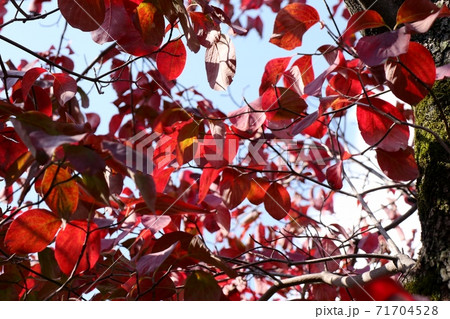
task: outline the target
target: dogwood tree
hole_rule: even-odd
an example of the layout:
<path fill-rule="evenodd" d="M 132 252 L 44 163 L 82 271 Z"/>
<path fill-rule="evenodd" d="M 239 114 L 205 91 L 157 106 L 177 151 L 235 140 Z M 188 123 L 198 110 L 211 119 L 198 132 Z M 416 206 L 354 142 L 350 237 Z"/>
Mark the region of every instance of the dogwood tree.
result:
<path fill-rule="evenodd" d="M 21 1 L 0 1 L 0 30 L 59 16 L 65 24 L 61 37 L 49 51 L 35 52 L 18 38 L 0 35 L 1 48 L 8 45 L 19 49 L 25 57 L 7 57 L 0 48 L 0 77 L 3 83 L 0 104 L 0 182 L 3 189 L 0 216 L 0 300 L 258 300 L 281 299 L 316 300 L 384 300 L 447 299 L 449 295 L 449 215 L 448 190 L 450 139 L 448 93 L 449 49 L 441 44 L 448 40 L 448 1 L 413 0 L 399 1 L 324 1 L 326 10 L 318 12 L 313 1 L 256 0 L 228 1 L 90 0 L 34 0 L 25 6 Z M 273 29 L 271 37 L 260 40 L 285 50 L 283 57 L 268 57 L 260 78 L 253 78 L 259 87 L 258 98 L 228 110 L 221 109 L 207 93 L 177 81 L 189 61 L 187 52 L 204 55 L 204 70 L 210 90 L 226 91 L 239 69 L 239 49 L 234 44 L 236 37 L 246 37 L 253 28 L 262 36 L 263 27 Z M 85 69 L 63 40 L 68 27 L 89 34 L 102 50 Z M 103 104 L 113 114 L 104 133 L 98 129 L 104 113 L 90 111 L 90 90 L 115 90 L 117 98 Z M 330 42 L 311 52 L 300 51 L 304 35 L 317 24 Z M 414 245 L 417 228 L 403 233 L 403 222 L 418 212 L 422 228 L 421 251 Z M 342 212 L 337 215 L 336 201 L 345 202 L 345 210 L 359 215 L 355 224 L 342 223 Z M 328 62 L 326 70 L 317 70 L 313 61 L 316 57 Z M 273 25 L 264 20 L 263 9 L 270 9 L 274 17 Z M 357 124 L 357 131 L 347 128 L 352 122 Z"/>

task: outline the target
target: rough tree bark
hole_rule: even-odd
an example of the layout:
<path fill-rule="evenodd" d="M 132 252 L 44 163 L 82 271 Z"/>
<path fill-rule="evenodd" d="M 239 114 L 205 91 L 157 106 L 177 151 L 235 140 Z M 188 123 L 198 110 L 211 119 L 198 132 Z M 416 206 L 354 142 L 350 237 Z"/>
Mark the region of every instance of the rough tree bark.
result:
<path fill-rule="evenodd" d="M 415 139 L 416 158 L 420 171 L 420 176 L 417 182 L 417 196 L 419 215 L 422 231 L 421 236 L 422 246 L 416 266 L 413 271 L 408 277 L 406 287 L 410 292 L 428 296 L 434 300 L 450 300 L 450 238 L 449 234 L 450 222 L 450 156 L 435 139 L 432 135 L 422 130 L 416 130 Z M 429 94 L 423 101 L 413 107 L 417 124 L 428 128 L 436 132 L 450 146 L 450 138 L 447 133 L 443 116 L 445 116 L 447 123 L 450 123 L 450 83 L 448 79 L 437 82 L 433 88 L 433 94 Z M 413 36 L 412 40 L 419 42 L 429 49 L 432 54 L 437 66 L 450 63 L 450 18 L 438 19 L 435 24 L 427 33 Z M 351 14 L 368 9 L 376 10 L 392 28 L 395 24 L 396 11 L 404 0 L 344 0 Z M 445 5 L 450 6 L 450 0 L 431 0 L 439 6 Z M 371 33 L 376 33 L 384 30 L 371 30 Z"/>

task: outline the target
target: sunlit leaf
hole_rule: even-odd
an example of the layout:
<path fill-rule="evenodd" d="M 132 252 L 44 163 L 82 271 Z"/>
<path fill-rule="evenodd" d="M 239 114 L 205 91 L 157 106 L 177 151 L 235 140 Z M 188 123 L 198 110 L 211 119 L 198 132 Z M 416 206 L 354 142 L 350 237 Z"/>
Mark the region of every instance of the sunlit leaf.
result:
<path fill-rule="evenodd" d="M 297 47 L 301 46 L 304 33 L 312 26 L 317 23 L 320 19 L 318 12 L 312 7 L 308 5 L 300 3 L 292 3 L 280 10 L 276 17 L 274 27 L 273 33 L 271 37 L 270 42 L 286 50 L 292 50 Z"/>
<path fill-rule="evenodd" d="M 157 55 L 156 59 L 158 70 L 165 76 L 167 80 L 175 80 L 182 72 L 185 66 L 186 60 L 186 50 L 184 45 L 180 38 L 177 41 L 171 42 L 166 45 Z"/>
<path fill-rule="evenodd" d="M 5 241 L 5 246 L 9 249 L 11 253 L 24 254 L 39 252 L 46 248 L 53 240 L 61 224 L 61 220 L 55 216 L 52 212 L 42 209 L 32 209 L 22 214 L 12 222 L 6 234 Z"/>
<path fill-rule="evenodd" d="M 234 46 L 229 36 L 222 34 L 219 40 L 206 50 L 205 60 L 207 76 L 210 87 L 215 90 L 225 90 L 230 85 L 233 80 L 234 75 L 236 71 L 236 55 Z"/>
<path fill-rule="evenodd" d="M 100 248 L 101 232 L 97 230 L 97 225 L 93 223 L 88 224 L 86 221 L 73 221 L 64 226 L 66 227 L 57 234 L 56 240 L 55 257 L 62 272 L 67 275 L 71 274 L 74 270 L 75 274 L 79 274 L 94 267 L 100 255 Z M 82 257 L 80 256 L 83 251 Z"/>
<path fill-rule="evenodd" d="M 291 207 L 291 200 L 290 196 L 288 192 L 284 186 L 276 182 L 271 184 L 269 188 L 267 189 L 266 194 L 264 200 L 264 206 L 267 212 L 275 219 L 280 220 L 284 218 L 288 214 Z"/>

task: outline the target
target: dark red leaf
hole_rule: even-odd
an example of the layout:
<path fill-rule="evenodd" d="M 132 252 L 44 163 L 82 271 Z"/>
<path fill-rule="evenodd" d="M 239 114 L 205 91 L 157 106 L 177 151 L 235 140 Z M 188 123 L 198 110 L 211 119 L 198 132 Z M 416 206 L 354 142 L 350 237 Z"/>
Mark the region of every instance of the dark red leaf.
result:
<path fill-rule="evenodd" d="M 418 168 L 414 156 L 414 152 L 412 148 L 408 146 L 408 148 L 394 152 L 389 152 L 379 148 L 376 150 L 377 154 L 377 159 L 380 167 L 385 174 L 390 178 L 395 181 L 408 181 L 416 179 L 419 175 Z"/>
<path fill-rule="evenodd" d="M 343 163 L 342 161 L 338 161 L 338 163 L 333 165 L 328 168 L 326 172 L 326 176 L 328 183 L 333 189 L 337 189 L 338 190 L 342 188 L 343 184 L 343 174 L 342 176 L 343 168 Z"/>
<path fill-rule="evenodd" d="M 69 24 L 73 27 L 79 29 L 83 31 L 91 31 L 95 30 L 102 24 L 105 17 L 105 0 L 58 0 L 58 6 L 62 14 Z"/>
<path fill-rule="evenodd" d="M 280 184 L 275 182 L 271 184 L 271 186 L 267 189 L 266 194 L 264 200 L 264 206 L 267 212 L 275 219 L 280 220 L 284 218 L 289 212 L 291 208 L 291 199 L 289 194 L 285 187 Z"/>
<path fill-rule="evenodd" d="M 300 3 L 293 3 L 288 5 L 278 12 L 275 21 L 273 33 L 271 37 L 270 42 L 286 50 L 292 50 L 297 47 L 301 46 L 304 33 L 312 26 L 320 20 L 318 12 L 312 7 L 308 5 Z"/>
<path fill-rule="evenodd" d="M 22 92 L 23 100 L 27 100 L 26 99 L 31 88 L 39 77 L 42 74 L 47 72 L 47 70 L 42 68 L 32 68 L 25 73 L 22 79 Z"/>
<path fill-rule="evenodd" d="M 186 50 L 184 45 L 180 38 L 177 41 L 171 42 L 164 46 L 163 50 L 158 53 L 156 59 L 157 67 L 160 72 L 165 76 L 167 80 L 175 80 L 182 72 L 185 66 L 186 60 Z"/>
<path fill-rule="evenodd" d="M 388 86 L 397 97 L 410 104 L 416 104 L 422 100 L 429 92 L 429 88 L 433 87 L 436 77 L 436 69 L 432 55 L 425 47 L 420 44 L 412 41 L 409 46 L 408 52 L 399 56 L 399 62 L 393 59 L 390 59 L 386 62 L 385 67 L 386 78 Z"/>
<path fill-rule="evenodd" d="M 57 98 L 60 105 L 64 105 L 68 101 L 74 97 L 77 91 L 77 84 L 75 80 L 67 74 L 63 73 L 56 73 L 58 74 L 53 74 L 54 78 L 54 83 L 53 87 L 54 89 L 54 93 Z"/>
<path fill-rule="evenodd" d="M 0 131 L 0 176 L 5 177 L 8 170 L 22 155 L 28 151 L 28 149 L 23 143 L 20 139 L 17 134 L 12 127 L 8 127 Z"/>
<path fill-rule="evenodd" d="M 211 185 L 217 178 L 223 170 L 225 168 L 213 168 L 211 164 L 207 163 L 205 167 L 203 168 L 199 183 L 199 188 L 198 203 L 202 202 L 205 198 L 208 193 L 209 190 Z"/>
<path fill-rule="evenodd" d="M 226 169 L 222 175 L 222 179 L 220 183 L 220 190 L 222 197 L 223 201 L 227 207 L 227 208 L 232 209 L 239 205 L 246 197 L 250 189 L 250 183 L 249 179 L 247 175 L 242 175 L 237 171 L 233 169 Z"/>
<path fill-rule="evenodd" d="M 386 116 L 381 114 L 376 111 L 377 109 L 392 116 L 398 120 L 402 121 L 406 120 L 402 112 L 391 104 L 383 100 L 376 98 L 371 98 L 370 102 L 366 99 L 360 100 L 357 107 L 357 114 L 358 126 L 365 142 L 371 146 L 376 145 L 385 151 L 392 152 L 404 149 L 408 146 L 409 132 L 408 126 L 402 125 L 395 125 L 386 136 L 386 134 L 394 122 Z M 366 105 L 373 105 L 373 109 Z"/>
<path fill-rule="evenodd" d="M 94 267 L 100 255 L 101 231 L 95 231 L 99 228 L 93 222 L 88 225 L 88 221 L 72 221 L 63 228 L 57 235 L 56 240 L 55 257 L 60 268 L 64 274 L 69 275 L 74 271 L 74 273 L 79 274 Z M 80 257 L 83 250 L 83 254 L 80 260 Z M 75 271 L 74 270 L 76 265 L 77 267 Z"/>
<path fill-rule="evenodd" d="M 358 248 L 362 249 L 363 250 L 367 253 L 373 253 L 379 246 L 378 233 L 370 233 L 366 235 L 358 242 Z"/>
<path fill-rule="evenodd" d="M 11 253 L 24 254 L 39 252 L 45 249 L 53 240 L 61 224 L 61 220 L 49 211 L 42 209 L 32 209 L 22 214 L 13 221 L 8 229 L 5 238 L 5 246 L 9 249 Z"/>

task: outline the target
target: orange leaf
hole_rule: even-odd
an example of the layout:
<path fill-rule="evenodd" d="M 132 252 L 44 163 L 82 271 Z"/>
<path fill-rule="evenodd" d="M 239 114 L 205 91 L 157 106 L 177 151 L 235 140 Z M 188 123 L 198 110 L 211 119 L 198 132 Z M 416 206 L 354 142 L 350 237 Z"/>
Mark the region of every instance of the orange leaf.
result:
<path fill-rule="evenodd" d="M 264 178 L 256 177 L 251 180 L 251 185 L 250 190 L 247 195 L 247 199 L 252 203 L 256 205 L 257 205 L 261 204 L 264 200 L 266 193 L 267 189 L 269 188 L 270 184 L 266 178 Z"/>
<path fill-rule="evenodd" d="M 39 252 L 45 249 L 52 241 L 61 224 L 61 220 L 49 211 L 41 209 L 33 209 L 22 214 L 13 221 L 6 234 L 5 239 L 5 244 L 12 253 L 25 254 Z"/>
<path fill-rule="evenodd" d="M 320 20 L 318 12 L 312 7 L 308 5 L 299 3 L 293 3 L 280 10 L 276 17 L 274 27 L 273 33 L 271 37 L 270 42 L 286 50 L 291 50 L 297 47 L 301 46 L 304 33 L 312 26 Z"/>
<path fill-rule="evenodd" d="M 149 45 L 159 46 L 161 43 L 164 36 L 165 31 L 165 27 L 164 18 L 162 14 L 154 4 L 149 2 L 143 2 L 136 8 L 136 13 L 134 17 L 134 22 L 138 30 L 140 31 L 145 43 Z"/>
<path fill-rule="evenodd" d="M 288 213 L 291 208 L 291 201 L 290 196 L 288 192 L 285 187 L 278 183 L 273 183 L 267 190 L 266 195 L 264 199 L 264 206 L 268 213 L 275 219 L 280 220 L 284 218 Z"/>
<path fill-rule="evenodd" d="M 71 175 L 68 169 L 67 169 L 53 165 L 46 169 L 41 186 L 41 193 L 44 197 L 48 192 L 48 195 L 44 198 L 46 203 L 50 209 L 61 217 L 66 219 L 77 210 L 79 195 L 79 189 L 75 180 L 71 179 Z"/>
<path fill-rule="evenodd" d="M 381 15 L 377 11 L 371 10 L 362 11 L 355 13 L 349 20 L 345 32 L 343 33 L 343 37 L 346 38 L 350 37 L 353 34 L 361 30 L 369 28 L 376 28 L 381 27 L 386 25 L 386 24 Z"/>
<path fill-rule="evenodd" d="M 88 233 L 88 223 L 85 221 L 73 221 L 57 234 L 56 241 L 55 258 L 62 272 L 68 275 L 72 272 L 75 266 L 77 266 L 75 274 L 78 274 L 94 267 L 100 255 L 100 251 L 101 231 L 94 231 L 98 228 L 96 224 L 90 223 Z M 80 255 L 85 245 L 83 255 L 80 260 Z"/>

